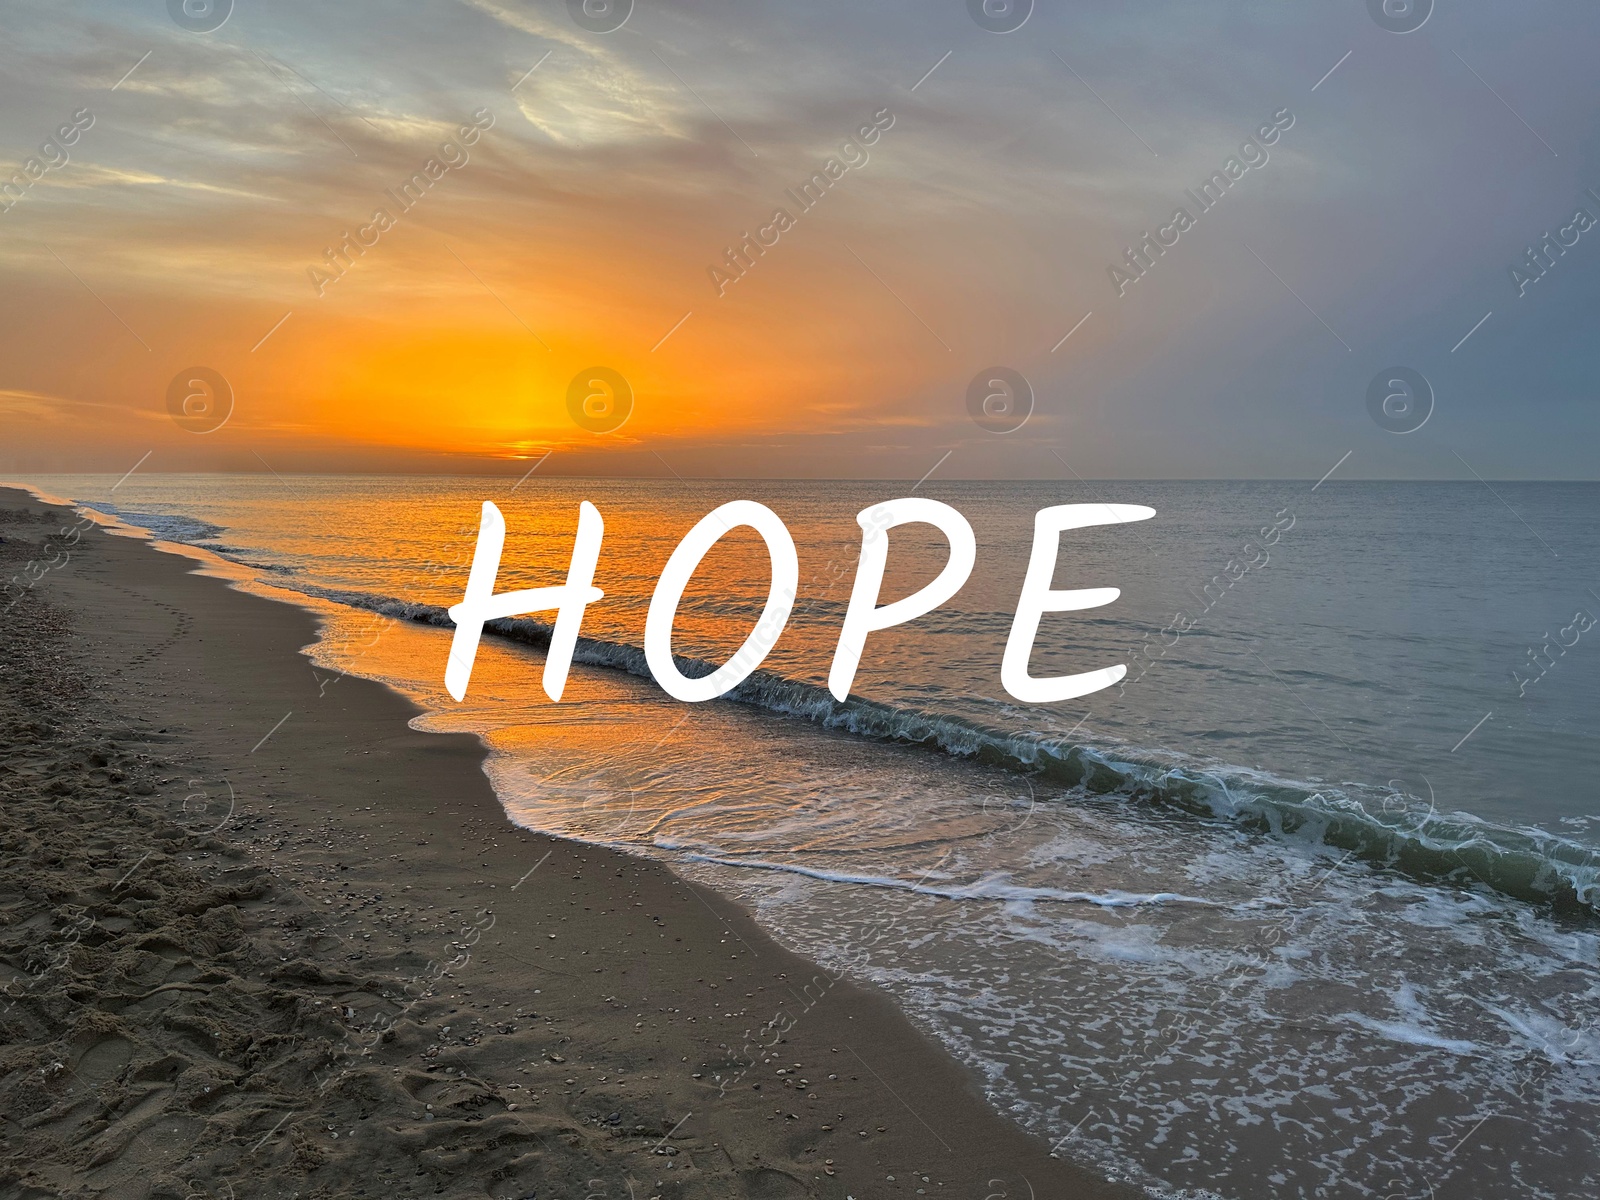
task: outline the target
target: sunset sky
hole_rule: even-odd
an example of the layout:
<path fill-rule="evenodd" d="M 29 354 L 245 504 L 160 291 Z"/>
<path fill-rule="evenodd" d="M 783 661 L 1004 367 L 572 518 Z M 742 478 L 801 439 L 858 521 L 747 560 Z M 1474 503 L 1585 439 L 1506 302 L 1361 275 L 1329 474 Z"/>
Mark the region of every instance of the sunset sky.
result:
<path fill-rule="evenodd" d="M 0 176 L 21 178 L 0 218 L 0 472 L 119 471 L 154 449 L 149 469 L 519 471 L 548 450 L 552 474 L 917 477 L 942 458 L 945 477 L 1318 477 L 1348 449 L 1351 476 L 1531 478 L 1596 478 L 1600 226 L 1586 233 L 1519 297 L 1508 269 L 1583 204 L 1600 217 L 1599 9 L 1569 4 L 1442 0 L 1424 27 L 1402 35 L 1381 28 L 1363 3 L 1040 3 L 1021 29 L 1001 35 L 980 28 L 963 0 L 642 1 L 618 31 L 589 32 L 560 0 L 241 1 L 214 32 L 181 28 L 163 0 L 36 4 L 4 2 Z M 1369 380 L 1396 364 L 1422 372 L 1438 397 L 1430 423 L 1402 437 L 1379 428 L 1365 408 Z M 967 415 L 968 382 L 994 365 L 1021 372 L 1038 396 L 1029 424 L 1002 436 Z M 596 365 L 622 373 L 637 396 L 630 421 L 609 434 L 577 427 L 567 414 L 568 383 Z M 169 418 L 168 381 L 197 365 L 221 372 L 237 397 L 227 425 L 201 436 Z M 1294 122 L 1210 212 L 1186 197 L 1285 109 Z M 1195 223 L 1121 296 L 1107 269 L 1182 206 Z M 721 295 L 709 269 L 781 207 L 793 222 Z M 393 223 L 320 294 L 310 270 L 381 208 Z M 25 164 L 79 112 L 93 118 L 57 165 L 30 180 Z M 388 192 L 445 155 L 457 159 L 408 212 Z M 848 166 L 809 212 L 787 195 L 833 160 Z M 494 123 L 458 158 L 459 127 L 485 111 Z M 842 148 L 877 117 L 874 145 Z"/>

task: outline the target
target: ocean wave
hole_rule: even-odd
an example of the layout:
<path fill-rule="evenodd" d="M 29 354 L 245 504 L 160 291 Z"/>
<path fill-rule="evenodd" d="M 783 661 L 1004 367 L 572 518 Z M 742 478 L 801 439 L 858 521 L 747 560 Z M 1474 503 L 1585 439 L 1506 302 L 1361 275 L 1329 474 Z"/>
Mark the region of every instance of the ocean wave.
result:
<path fill-rule="evenodd" d="M 1325 846 L 1412 879 L 1463 886 L 1483 885 L 1498 893 L 1582 917 L 1600 917 L 1600 850 L 1548 832 L 1490 822 L 1464 812 L 1441 812 L 1432 799 L 1358 783 L 1316 786 L 1241 767 L 1200 762 L 1167 750 L 1090 746 L 1038 733 L 997 730 L 961 717 L 853 697 L 839 703 L 824 687 L 757 670 L 723 698 L 865 738 L 915 745 L 1099 795 L 1114 794 L 1208 819 L 1224 820 L 1274 837 Z M 275 586 L 397 619 L 453 629 L 446 608 L 371 593 L 322 587 L 301 581 L 274 580 Z M 580 637 L 573 661 L 652 678 L 642 648 L 627 643 Z M 193 544 L 217 538 L 223 529 L 192 518 L 120 511 L 111 506 L 95 506 L 171 540 Z M 486 632 L 540 649 L 547 649 L 553 626 L 529 617 L 487 621 Z M 717 664 L 675 655 L 680 671 L 690 678 L 710 674 Z"/>
<path fill-rule="evenodd" d="M 84 503 L 82 506 L 147 530 L 161 540 L 193 545 L 210 542 L 225 532 L 224 527 L 187 516 L 144 512 L 122 509 L 111 503 Z M 228 547 L 202 546 L 220 553 L 227 552 Z"/>

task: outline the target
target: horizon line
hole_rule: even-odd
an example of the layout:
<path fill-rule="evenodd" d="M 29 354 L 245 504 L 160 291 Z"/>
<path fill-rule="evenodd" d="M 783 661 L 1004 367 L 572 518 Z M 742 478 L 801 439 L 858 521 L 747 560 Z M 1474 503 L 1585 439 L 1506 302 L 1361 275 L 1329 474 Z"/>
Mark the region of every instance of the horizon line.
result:
<path fill-rule="evenodd" d="M 620 483 L 632 482 L 727 483 L 895 483 L 911 481 L 927 487 L 942 484 L 1168 483 L 1315 483 L 1309 476 L 1187 476 L 1138 476 L 1061 478 L 1050 476 L 1008 477 L 961 477 L 914 481 L 896 476 L 711 476 L 543 474 L 537 479 L 528 479 L 529 486 L 550 480 Z M 307 479 L 328 478 L 508 479 L 517 477 L 512 472 L 466 471 L 455 472 L 346 470 L 342 471 L 196 471 L 146 469 L 141 475 L 261 478 L 287 477 Z M 1318 486 L 1357 483 L 1480 483 L 1479 478 L 1469 477 L 1366 477 L 1323 480 Z M 1496 483 L 1598 484 L 1600 478 L 1557 478 L 1494 476 Z M 117 477 L 119 472 L 108 470 L 44 471 L 27 473 L 34 477 Z M 0 487 L 25 487 L 25 476 L 0 477 Z"/>

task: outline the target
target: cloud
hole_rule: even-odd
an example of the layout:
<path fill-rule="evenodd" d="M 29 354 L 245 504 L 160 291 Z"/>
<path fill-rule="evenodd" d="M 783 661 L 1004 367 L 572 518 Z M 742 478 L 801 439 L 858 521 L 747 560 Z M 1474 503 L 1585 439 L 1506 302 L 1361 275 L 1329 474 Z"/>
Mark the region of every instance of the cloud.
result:
<path fill-rule="evenodd" d="M 1454 420 L 1467 448 L 1516 444 L 1551 473 L 1591 473 L 1576 449 L 1595 429 L 1582 401 L 1592 359 L 1574 315 L 1593 308 L 1598 275 L 1575 268 L 1528 300 L 1504 294 L 1504 265 L 1600 176 L 1594 133 L 1600 91 L 1579 50 L 1600 19 L 1552 4 L 1461 6 L 1456 23 L 1398 39 L 1353 9 L 1301 11 L 1256 0 L 1221 11 L 1183 2 L 1076 10 L 1043 4 L 1023 31 L 999 38 L 977 29 L 959 3 L 643 4 L 615 34 L 579 30 L 560 3 L 287 0 L 243 7 L 214 35 L 182 32 L 153 7 L 23 8 L 8 16 L 8 70 L 0 81 L 0 167 L 23 161 L 69 112 L 88 105 L 97 120 L 71 158 L 3 218 L 0 263 L 11 278 L 0 342 L 19 395 L 96 395 L 130 413 L 156 412 L 164 375 L 210 361 L 241 385 L 239 425 L 330 460 L 375 446 L 513 454 L 566 439 L 564 388 L 575 370 L 604 361 L 637 378 L 642 404 L 628 437 L 693 453 L 805 440 L 809 461 L 857 474 L 973 436 L 963 397 L 974 371 L 1001 362 L 1027 374 L 1040 398 L 1036 450 L 1065 438 L 1103 473 L 1321 474 L 1325 445 L 1373 434 L 1360 397 L 1378 367 L 1411 361 L 1443 387 L 1439 428 Z M 1273 112 L 1287 105 L 1298 124 L 1249 178 L 1121 299 L 1106 271 Z M 721 297 L 707 271 L 884 107 L 896 123 L 850 175 Z M 496 124 L 420 203 L 400 213 L 390 194 L 484 108 Z M 319 297 L 307 273 L 382 208 L 395 224 Z M 1379 439 L 1366 449 L 1385 471 L 1453 470 L 1416 438 L 1405 448 Z M 1538 433 L 1500 427 L 1508 389 L 1555 423 Z M 1025 457 L 974 441 L 958 458 L 1026 472 Z M 1490 308 L 1498 313 L 1469 344 L 1478 367 L 1449 349 Z M 783 472 L 790 458 L 777 452 L 749 469 Z"/>

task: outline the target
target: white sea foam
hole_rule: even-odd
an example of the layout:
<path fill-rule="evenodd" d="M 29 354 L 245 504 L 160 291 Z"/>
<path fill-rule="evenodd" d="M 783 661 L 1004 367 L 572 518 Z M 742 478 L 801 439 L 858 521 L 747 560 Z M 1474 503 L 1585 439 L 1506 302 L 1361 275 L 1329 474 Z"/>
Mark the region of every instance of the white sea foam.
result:
<path fill-rule="evenodd" d="M 996 875 L 957 887 L 910 881 L 891 876 L 856 874 L 812 868 L 798 864 L 773 862 L 756 859 L 734 859 L 686 849 L 667 841 L 658 840 L 657 844 L 665 849 L 679 849 L 685 860 L 753 870 L 782 871 L 826 881 L 905 891 L 957 901 L 972 900 L 1083 903 L 1112 908 L 1167 904 L 1214 905 L 1213 901 L 1172 892 L 1144 893 L 1111 892 L 1097 893 L 1021 886 L 1004 882 L 1004 875 Z"/>

